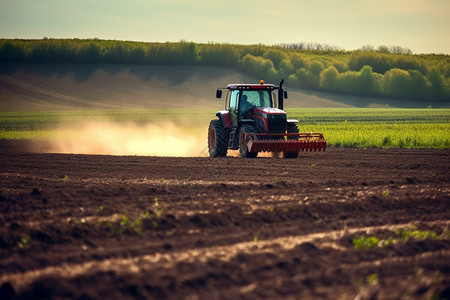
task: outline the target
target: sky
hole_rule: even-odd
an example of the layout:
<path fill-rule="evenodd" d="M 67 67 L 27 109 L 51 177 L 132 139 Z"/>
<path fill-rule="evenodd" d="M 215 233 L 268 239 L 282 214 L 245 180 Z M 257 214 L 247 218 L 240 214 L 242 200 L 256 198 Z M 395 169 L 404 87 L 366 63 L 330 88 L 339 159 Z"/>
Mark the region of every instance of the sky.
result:
<path fill-rule="evenodd" d="M 296 43 L 300 42 L 328 44 L 349 50 L 358 49 L 365 45 L 377 47 L 381 45 L 409 48 L 415 53 L 439 53 L 450 54 L 450 0 L 279 0 L 275 1 L 259 0 L 130 0 L 0 0 L 0 38 L 40 39 L 45 37 L 52 38 L 91 38 L 154 42 L 176 42 L 182 40 L 201 43 L 205 42 L 272 45 L 282 43 Z"/>

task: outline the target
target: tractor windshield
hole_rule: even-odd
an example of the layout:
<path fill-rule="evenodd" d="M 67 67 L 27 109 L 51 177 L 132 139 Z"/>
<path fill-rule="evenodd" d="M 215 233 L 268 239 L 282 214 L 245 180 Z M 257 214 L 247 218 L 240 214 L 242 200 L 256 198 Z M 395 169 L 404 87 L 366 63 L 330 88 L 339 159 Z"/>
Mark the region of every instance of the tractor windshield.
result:
<path fill-rule="evenodd" d="M 271 96 L 270 91 L 266 90 L 246 90 L 241 92 L 240 99 L 239 112 L 240 118 L 251 118 L 253 113 L 253 109 L 256 107 L 272 107 Z"/>
<path fill-rule="evenodd" d="M 270 91 L 266 90 L 247 90 L 242 92 L 241 100 L 246 98 L 246 101 L 251 105 L 257 107 L 272 107 L 271 99 L 271 95 Z"/>

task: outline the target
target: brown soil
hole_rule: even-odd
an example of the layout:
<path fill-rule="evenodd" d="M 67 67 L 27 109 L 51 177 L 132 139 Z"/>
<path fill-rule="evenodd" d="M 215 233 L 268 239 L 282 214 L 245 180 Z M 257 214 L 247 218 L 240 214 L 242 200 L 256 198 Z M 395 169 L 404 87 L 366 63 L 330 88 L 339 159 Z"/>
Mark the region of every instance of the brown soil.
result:
<path fill-rule="evenodd" d="M 420 299 L 450 298 L 450 242 L 449 237 L 450 213 L 450 152 L 446 150 L 358 149 L 331 149 L 323 153 L 302 153 L 298 159 L 182 158 L 48 154 L 30 153 L 3 141 L 0 145 L 0 294 L 3 298 L 31 299 L 142 299 L 160 298 L 183 299 L 252 299 L 256 298 L 289 299 Z M 375 236 L 383 240 L 398 239 L 397 230 L 433 231 L 439 238 L 412 239 L 370 249 L 355 249 L 351 239 L 363 236 Z"/>

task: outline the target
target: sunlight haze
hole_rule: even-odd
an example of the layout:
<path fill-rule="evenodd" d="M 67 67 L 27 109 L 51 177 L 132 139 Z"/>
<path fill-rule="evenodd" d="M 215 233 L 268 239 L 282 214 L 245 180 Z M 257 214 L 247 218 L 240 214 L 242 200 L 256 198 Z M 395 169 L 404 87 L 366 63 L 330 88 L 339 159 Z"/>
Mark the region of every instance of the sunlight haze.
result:
<path fill-rule="evenodd" d="M 138 0 L 121 1 L 113 0 L 79 0 L 75 1 L 45 0 L 40 1 L 24 0 L 1 0 L 0 5 L 0 38 L 13 38 L 40 39 L 44 37 L 55 38 L 95 38 L 152 42 L 179 41 L 255 44 L 260 43 L 267 44 L 307 42 L 328 44 L 350 50 L 357 49 L 364 45 L 371 45 L 375 47 L 382 45 L 410 48 L 415 53 L 450 53 L 450 40 L 448 36 L 450 25 L 450 0 L 343 0 L 339 1 L 331 0 L 308 1 L 304 0 L 281 0 L 276 2 L 264 0 L 232 1 L 178 0 L 152 1 Z"/>

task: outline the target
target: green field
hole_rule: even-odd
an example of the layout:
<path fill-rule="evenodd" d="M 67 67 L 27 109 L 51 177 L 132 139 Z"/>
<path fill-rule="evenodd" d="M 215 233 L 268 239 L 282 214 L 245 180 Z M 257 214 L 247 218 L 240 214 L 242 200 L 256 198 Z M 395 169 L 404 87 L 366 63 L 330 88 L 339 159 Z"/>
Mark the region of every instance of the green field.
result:
<path fill-rule="evenodd" d="M 300 131 L 307 132 L 323 132 L 328 145 L 339 147 L 388 147 L 411 148 L 450 148 L 450 109 L 339 109 L 335 109 L 294 109 L 288 110 L 288 116 L 298 118 L 300 122 Z"/>
<path fill-rule="evenodd" d="M 342 147 L 389 147 L 412 148 L 450 148 L 450 109 L 353 109 L 343 109 L 288 109 L 288 118 L 298 118 L 300 132 L 323 132 L 329 146 Z M 216 110 L 194 110 L 103 110 L 47 112 L 0 113 L 0 139 L 44 139 L 51 140 L 77 133 L 78 129 L 87 123 L 114 124 L 123 124 L 132 125 L 136 128 L 150 124 L 159 124 L 162 131 L 167 124 L 175 125 L 186 136 L 206 137 L 206 133 L 209 120 L 214 118 Z"/>

